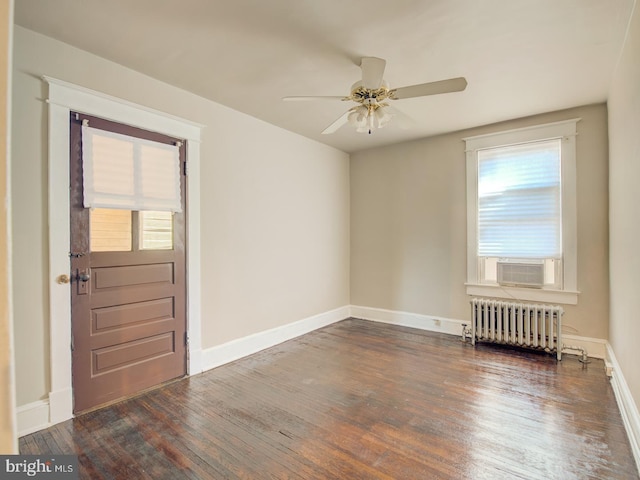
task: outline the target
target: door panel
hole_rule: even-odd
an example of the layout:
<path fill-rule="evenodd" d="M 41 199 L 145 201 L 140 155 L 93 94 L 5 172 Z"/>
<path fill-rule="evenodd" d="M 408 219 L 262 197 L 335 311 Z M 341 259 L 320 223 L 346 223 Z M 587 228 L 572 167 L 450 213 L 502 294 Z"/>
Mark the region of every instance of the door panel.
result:
<path fill-rule="evenodd" d="M 175 213 L 172 223 L 167 224 L 166 215 L 148 215 L 157 224 L 143 225 L 141 212 L 112 211 L 118 222 L 131 220 L 130 228 L 118 228 L 118 235 L 131 235 L 130 241 L 117 241 L 112 248 L 119 251 L 109 251 L 109 244 L 101 241 L 94 252 L 90 250 L 92 218 L 101 232 L 100 239 L 109 238 L 104 232 L 114 217 L 107 211 L 92 216 L 82 203 L 81 123 L 83 118 L 89 118 L 91 126 L 167 143 L 175 140 L 160 135 L 90 117 L 71 118 L 71 246 L 73 365 L 74 412 L 80 412 L 133 394 L 163 382 L 186 374 L 186 347 L 184 213 Z M 142 249 L 140 231 L 160 231 L 160 249 L 149 249 L 149 242 L 145 241 L 146 249 Z M 180 148 L 181 162 L 185 160 L 185 147 Z M 167 238 L 173 239 L 173 248 L 167 248 Z M 122 246 L 131 244 L 131 248 L 124 252 Z M 182 178 L 183 211 L 185 194 Z M 167 227 L 174 230 L 168 236 Z"/>
<path fill-rule="evenodd" d="M 125 305 L 120 305 L 109 307 L 92 309 L 92 334 L 100 334 L 109 332 L 115 329 L 130 328 L 152 322 L 156 322 L 174 318 L 174 305 L 173 298 L 166 298 L 162 299 Z"/>
<path fill-rule="evenodd" d="M 125 343 L 121 343 L 111 347 L 107 347 L 93 350 L 93 366 L 92 375 L 97 375 L 111 371 L 118 368 L 124 368 L 131 367 L 143 361 L 158 358 L 165 355 L 171 355 L 175 350 L 175 341 L 174 332 L 169 332 L 159 335 Z"/>
<path fill-rule="evenodd" d="M 92 271 L 95 288 L 93 293 L 100 293 L 102 290 L 112 288 L 124 288 L 136 285 L 167 284 L 173 284 L 174 274 L 172 262 L 161 264 L 94 268 Z"/>
<path fill-rule="evenodd" d="M 160 301 L 156 301 L 94 309 L 91 313 L 92 317 L 90 337 L 93 348 L 98 348 L 119 343 L 152 336 L 162 332 L 173 331 L 173 325 L 175 321 L 174 304 L 173 298 L 168 298 Z"/>

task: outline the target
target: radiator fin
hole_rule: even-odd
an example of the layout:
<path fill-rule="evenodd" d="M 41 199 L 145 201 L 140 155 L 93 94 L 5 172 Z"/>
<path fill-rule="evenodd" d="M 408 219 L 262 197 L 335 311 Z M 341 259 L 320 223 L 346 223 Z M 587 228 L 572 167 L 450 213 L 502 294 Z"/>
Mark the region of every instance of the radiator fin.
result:
<path fill-rule="evenodd" d="M 485 298 L 475 297 L 471 299 L 472 313 L 472 342 L 475 346 L 476 341 L 505 344 L 541 350 L 551 353 L 556 353 L 558 360 L 561 360 L 562 341 L 561 336 L 561 320 L 564 310 L 559 306 L 539 304 L 511 302 Z"/>

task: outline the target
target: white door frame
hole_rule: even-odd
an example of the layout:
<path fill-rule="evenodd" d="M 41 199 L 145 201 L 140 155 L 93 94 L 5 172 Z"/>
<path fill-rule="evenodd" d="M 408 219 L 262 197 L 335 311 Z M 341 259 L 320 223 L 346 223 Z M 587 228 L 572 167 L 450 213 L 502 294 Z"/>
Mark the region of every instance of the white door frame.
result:
<path fill-rule="evenodd" d="M 122 100 L 66 82 L 44 76 L 43 80 L 49 85 L 48 102 L 49 106 L 48 177 L 49 275 L 50 371 L 49 420 L 52 425 L 73 417 L 70 284 L 58 284 L 57 279 L 60 275 L 69 274 L 70 223 L 69 218 L 69 146 L 70 112 L 75 111 L 142 128 L 187 140 L 187 158 L 190 173 L 187 177 L 187 198 L 188 212 L 186 237 L 187 307 L 188 356 L 187 369 L 189 374 L 202 372 L 201 320 L 200 225 L 200 141 L 202 125 Z"/>

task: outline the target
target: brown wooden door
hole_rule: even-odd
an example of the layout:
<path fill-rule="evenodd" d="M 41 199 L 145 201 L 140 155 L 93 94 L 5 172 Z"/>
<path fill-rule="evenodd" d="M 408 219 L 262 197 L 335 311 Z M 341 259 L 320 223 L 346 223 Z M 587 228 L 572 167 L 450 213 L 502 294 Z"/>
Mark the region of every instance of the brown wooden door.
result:
<path fill-rule="evenodd" d="M 90 210 L 83 207 L 82 188 L 81 129 L 82 119 L 88 119 L 92 127 L 166 143 L 175 143 L 176 139 L 95 118 L 71 114 L 71 188 L 70 192 L 71 240 L 70 257 L 72 281 L 71 285 L 74 412 L 80 412 L 135 393 L 166 381 L 186 374 L 185 239 L 185 181 L 182 175 L 182 213 L 166 214 L 159 211 L 156 219 L 153 213 L 121 210 Z M 185 145 L 180 148 L 181 167 L 185 160 Z"/>

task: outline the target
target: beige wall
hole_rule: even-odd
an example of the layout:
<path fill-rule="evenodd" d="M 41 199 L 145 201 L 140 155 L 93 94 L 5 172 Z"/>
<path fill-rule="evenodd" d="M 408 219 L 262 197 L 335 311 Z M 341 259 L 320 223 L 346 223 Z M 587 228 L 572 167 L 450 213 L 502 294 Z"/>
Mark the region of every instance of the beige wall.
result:
<path fill-rule="evenodd" d="M 578 287 L 581 292 L 577 306 L 565 306 L 564 331 L 571 334 L 602 339 L 608 337 L 608 238 L 607 113 L 605 105 L 592 105 L 453 133 L 353 154 L 351 164 L 351 203 L 352 207 L 351 254 L 351 304 L 464 320 L 469 318 L 470 309 L 465 289 L 466 273 L 466 206 L 465 137 L 579 117 L 577 147 L 578 231 Z"/>
<path fill-rule="evenodd" d="M 5 208 L 7 193 L 8 142 L 9 82 L 9 66 L 12 23 L 12 8 L 13 2 L 2 0 L 0 4 L 0 147 L 0 197 L 1 201 L 0 216 L 0 454 L 17 453 L 15 428 L 14 395 L 10 314 L 9 302 L 10 304 L 8 278 L 9 274 L 8 259 L 8 239 L 7 235 L 8 219 L 7 212 Z"/>
<path fill-rule="evenodd" d="M 16 26 L 15 31 L 13 97 L 13 137 L 14 147 L 12 167 L 14 260 L 21 267 L 14 269 L 13 282 L 18 406 L 47 397 L 49 387 L 48 278 L 61 272 L 48 272 L 47 243 L 47 157 L 46 89 L 40 77 L 44 74 L 204 124 L 201 149 L 202 339 L 205 348 L 341 307 L 349 304 L 349 157 L 344 153 L 288 132 L 64 44 Z"/>
<path fill-rule="evenodd" d="M 640 6 L 636 3 L 625 46 L 613 79 L 609 101 L 610 169 L 610 255 L 611 285 L 610 342 L 636 405 L 640 407 L 640 290 L 640 252 L 639 248 L 640 230 L 640 63 Z"/>

